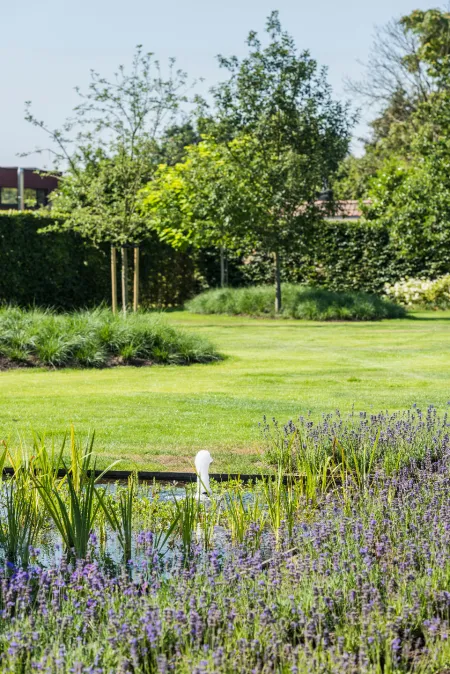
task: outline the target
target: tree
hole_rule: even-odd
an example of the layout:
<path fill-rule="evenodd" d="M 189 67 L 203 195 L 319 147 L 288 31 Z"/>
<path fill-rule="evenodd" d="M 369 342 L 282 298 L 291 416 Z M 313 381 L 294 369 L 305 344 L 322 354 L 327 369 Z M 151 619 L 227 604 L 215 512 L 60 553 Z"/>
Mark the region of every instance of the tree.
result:
<path fill-rule="evenodd" d="M 371 106 L 378 106 L 377 116 L 370 122 L 371 134 L 364 142 L 365 156 L 348 158 L 340 169 L 334 187 L 336 195 L 342 198 L 359 198 L 367 195 L 371 185 L 371 179 L 389 163 L 392 156 L 401 157 L 408 162 L 416 152 L 412 147 L 412 140 L 416 138 L 422 124 L 427 125 L 430 111 L 447 91 L 450 74 L 450 13 L 434 9 L 426 11 L 417 10 L 396 20 L 377 30 L 368 61 L 364 80 L 357 82 L 348 82 L 348 88 Z"/>
<path fill-rule="evenodd" d="M 349 155 L 340 165 L 332 185 L 336 199 L 358 199 L 367 197 L 371 179 L 389 158 L 393 155 L 407 157 L 411 152 L 411 140 L 419 121 L 413 110 L 404 99 L 404 93 L 397 92 L 381 115 L 373 120 L 369 125 L 372 131 L 370 139 L 365 139 L 365 153 L 360 157 Z"/>
<path fill-rule="evenodd" d="M 27 120 L 47 133 L 53 145 L 49 148 L 55 158 L 55 168 L 64 167 L 67 171 L 60 183 L 60 188 L 52 198 L 53 207 L 60 218 L 59 229 L 74 229 L 95 242 L 105 241 L 111 243 L 112 267 L 112 303 L 114 311 L 118 302 L 115 289 L 115 268 L 116 246 L 122 247 L 122 305 L 125 313 L 128 301 L 128 277 L 127 247 L 135 247 L 134 309 L 138 307 L 138 246 L 146 234 L 145 222 L 138 207 L 138 191 L 149 179 L 157 165 L 158 155 L 157 142 L 165 126 L 173 124 L 175 115 L 184 96 L 186 74 L 175 70 L 174 61 L 170 60 L 168 76 L 164 79 L 159 64 L 150 53 L 145 53 L 138 45 L 129 73 L 121 65 L 111 81 L 92 70 L 88 92 L 84 94 L 77 88 L 81 101 L 75 108 L 72 117 L 59 129 L 52 129 L 33 115 L 27 103 Z"/>
<path fill-rule="evenodd" d="M 416 53 L 405 55 L 403 62 L 409 73 L 413 76 L 417 77 L 425 71 L 427 77 L 433 84 L 433 92 L 439 92 L 448 90 L 448 82 L 450 74 L 450 12 L 446 12 L 436 9 L 425 10 L 416 10 L 401 19 L 400 23 L 417 41 Z"/>
<path fill-rule="evenodd" d="M 450 181 L 447 168 L 448 162 L 442 162 L 435 157 L 407 164 L 403 159 L 394 157 L 379 171 L 370 191 L 372 203 L 366 210 L 366 217 L 378 225 L 383 225 L 389 227 L 391 239 L 405 259 L 412 258 L 421 258 L 425 260 L 429 269 L 436 265 L 442 274 L 442 268 L 450 269 Z M 441 259 L 436 258 L 436 250 L 440 251 Z"/>
<path fill-rule="evenodd" d="M 252 238 L 249 233 L 254 229 L 256 220 L 264 215 L 264 193 L 255 191 L 255 182 L 252 175 L 255 170 L 255 151 L 253 138 L 240 137 L 231 141 L 228 148 L 209 138 L 204 138 L 199 144 L 186 147 L 184 161 L 173 166 L 161 165 L 150 183 L 142 191 L 142 209 L 162 240 L 177 248 L 190 246 L 219 248 L 221 255 L 221 285 L 225 286 L 225 262 L 224 251 L 228 249 L 240 252 L 251 244 Z"/>
<path fill-rule="evenodd" d="M 198 144 L 201 140 L 201 137 L 195 128 L 191 120 L 186 122 L 168 127 L 163 134 L 159 144 L 159 163 L 163 163 L 172 166 L 184 160 L 187 147 Z"/>
<path fill-rule="evenodd" d="M 441 259 L 435 264 L 441 272 L 443 267 L 448 271 L 450 267 L 450 177 L 449 173 L 450 159 L 450 93 L 444 90 L 435 93 L 421 105 L 413 116 L 410 128 L 410 151 L 406 156 L 393 154 L 386 158 L 370 182 L 369 196 L 372 202 L 366 209 L 366 218 L 389 228 L 391 237 L 405 257 L 415 257 L 436 260 L 436 250 L 440 251 Z"/>
<path fill-rule="evenodd" d="M 347 80 L 347 88 L 371 105 L 380 105 L 382 109 L 389 107 L 394 99 L 400 95 L 410 106 L 425 100 L 436 88 L 436 82 L 429 75 L 420 55 L 420 43 L 418 37 L 411 29 L 406 17 L 391 21 L 376 30 L 367 63 L 363 64 L 365 73 L 364 79 L 357 81 Z M 415 68 L 410 67 L 414 62 Z"/>
<path fill-rule="evenodd" d="M 241 137 L 252 138 L 252 177 L 255 194 L 264 195 L 264 219 L 257 217 L 248 232 L 254 243 L 273 255 L 275 264 L 276 310 L 281 310 L 280 261 L 282 253 L 298 243 L 307 228 L 321 219 L 325 215 L 316 205 L 317 196 L 348 152 L 351 126 L 354 120 L 347 106 L 333 100 L 324 69 L 320 69 L 307 51 L 299 53 L 291 36 L 282 30 L 277 12 L 272 12 L 267 21 L 268 45 L 264 48 L 255 32 L 250 33 L 247 40 L 249 52 L 245 59 L 219 57 L 220 64 L 229 74 L 229 79 L 213 89 L 213 110 L 203 110 L 202 126 L 218 143 L 222 143 L 229 153 L 230 161 L 239 162 L 239 157 L 234 156 L 232 141 Z"/>

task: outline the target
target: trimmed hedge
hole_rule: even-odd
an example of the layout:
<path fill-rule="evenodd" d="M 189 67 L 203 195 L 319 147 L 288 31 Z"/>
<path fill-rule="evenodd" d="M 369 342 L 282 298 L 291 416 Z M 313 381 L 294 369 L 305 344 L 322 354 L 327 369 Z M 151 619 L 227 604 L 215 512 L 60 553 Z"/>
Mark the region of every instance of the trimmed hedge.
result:
<path fill-rule="evenodd" d="M 23 306 L 49 306 L 64 310 L 95 306 L 102 302 L 110 303 L 110 251 L 107 245 L 96 248 L 74 233 L 37 234 L 38 230 L 53 222 L 51 217 L 34 212 L 0 212 L 0 302 L 13 303 Z M 306 237 L 300 250 L 293 250 L 282 262 L 282 281 L 292 283 L 302 283 L 338 291 L 357 290 L 379 294 L 385 285 L 406 276 L 434 278 L 450 272 L 450 227 L 448 241 L 444 239 L 439 247 L 429 245 L 418 251 L 401 249 L 391 240 L 388 229 L 361 222 L 325 222 Z M 209 249 L 183 252 L 173 250 L 154 235 L 142 245 L 140 261 L 141 303 L 143 307 L 160 307 L 181 306 L 188 299 L 205 289 L 218 286 L 220 282 L 220 268 L 218 251 Z M 273 283 L 273 262 L 269 256 L 258 254 L 241 257 L 229 253 L 229 286 L 245 286 Z M 130 288 L 132 270 L 130 264 Z"/>
<path fill-rule="evenodd" d="M 385 318 L 401 318 L 407 314 L 404 308 L 387 300 L 366 293 L 350 292 L 338 292 L 290 284 L 282 284 L 282 317 L 311 320 L 377 320 Z M 274 308 L 275 290 L 273 286 L 255 286 L 246 288 L 230 288 L 210 290 L 199 295 L 186 303 L 186 308 L 193 313 L 262 316 L 275 316 Z"/>
<path fill-rule="evenodd" d="M 28 212 L 20 213 L 12 211 L 0 214 L 0 302 L 16 304 L 22 306 L 48 306 L 64 310 L 97 306 L 103 302 L 110 303 L 110 249 L 108 245 L 94 246 L 74 232 L 38 234 L 38 230 L 50 225 L 53 220 L 38 213 Z M 175 251 L 169 246 L 160 242 L 156 235 L 142 245 L 140 257 L 141 303 L 143 307 L 178 306 L 203 287 L 198 281 L 194 261 L 189 255 Z M 130 289 L 132 281 L 132 269 L 130 264 Z"/>
<path fill-rule="evenodd" d="M 403 277 L 420 277 L 435 278 L 450 272 L 450 227 L 448 240 L 442 240 L 440 247 L 431 245 L 420 250 L 414 250 L 399 246 L 395 241 L 391 240 L 389 232 L 386 228 L 362 221 L 351 222 L 324 222 L 306 237 L 301 250 L 294 250 L 282 260 L 281 275 L 283 282 L 300 283 L 340 291 L 355 290 L 378 294 L 382 294 L 385 283 L 393 283 Z M 256 254 L 243 259 L 244 264 L 233 258 L 230 265 L 230 286 L 273 283 L 273 261 L 268 255 Z"/>

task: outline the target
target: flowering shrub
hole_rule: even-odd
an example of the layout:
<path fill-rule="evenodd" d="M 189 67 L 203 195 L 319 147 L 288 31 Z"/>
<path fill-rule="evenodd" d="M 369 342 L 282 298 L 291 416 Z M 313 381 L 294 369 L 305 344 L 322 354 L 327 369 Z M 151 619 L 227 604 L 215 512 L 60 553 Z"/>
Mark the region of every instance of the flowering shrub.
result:
<path fill-rule="evenodd" d="M 88 560 L 46 568 L 37 565 L 25 571 L 5 568 L 0 576 L 0 671 L 111 674 L 115 673 L 246 674 L 374 674 L 445 672 L 450 660 L 450 595 L 448 587 L 448 562 L 450 550 L 449 456 L 442 461 L 407 468 L 389 480 L 375 480 L 370 491 L 347 504 L 338 494 L 331 495 L 314 515 L 298 522 L 290 538 L 285 530 L 266 539 L 266 562 L 259 551 L 252 553 L 243 545 L 224 555 L 215 549 L 204 555 L 197 546 L 189 562 L 178 561 L 161 574 L 150 559 L 134 569 L 134 577 L 126 569 L 114 576 L 98 561 Z"/>
<path fill-rule="evenodd" d="M 127 498 L 140 498 L 132 505 L 133 517 L 127 520 L 133 533 L 132 560 L 123 565 L 108 554 L 107 542 L 112 532 L 94 519 L 88 556 L 78 560 L 71 550 L 57 560 L 31 546 L 28 567 L 12 560 L 7 529 L 0 527 L 0 550 L 6 562 L 0 569 L 0 671 L 9 673 L 90 674 L 348 674 L 445 674 L 450 664 L 450 603 L 449 580 L 450 532 L 450 451 L 447 416 L 430 407 L 425 413 L 416 407 L 403 413 L 355 414 L 344 420 L 338 411 L 315 424 L 307 417 L 274 432 L 281 442 L 279 452 L 314 450 L 328 455 L 315 502 L 303 490 L 302 473 L 284 487 L 281 476 L 249 486 L 243 500 L 240 484 L 216 486 L 212 497 L 189 522 L 194 536 L 188 547 L 178 542 L 187 535 L 186 517 L 192 515 L 195 499 L 180 499 L 176 508 L 184 513 L 173 532 L 169 554 L 161 559 L 160 532 L 172 515 L 159 511 L 158 499 L 146 502 L 132 481 L 107 495 L 105 487 L 95 486 L 102 504 L 124 514 Z M 48 456 L 36 455 L 28 484 L 26 460 L 15 477 L 0 486 L 1 497 L 7 484 L 23 484 L 19 502 L 28 499 L 36 507 L 43 541 L 54 540 L 48 523 L 51 513 L 38 510 L 46 505 L 46 483 L 62 508 L 66 492 L 57 472 L 43 472 Z M 83 468 L 80 480 L 68 477 L 84 508 L 87 472 Z M 13 529 L 15 510 L 11 501 L 1 504 L 0 515 Z M 33 495 L 32 484 L 37 482 L 43 503 Z M 236 531 L 243 523 L 242 536 L 230 536 L 232 522 Z M 145 519 L 147 530 L 132 528 Z"/>
<path fill-rule="evenodd" d="M 422 278 L 417 278 L 403 279 L 393 284 L 385 284 L 384 289 L 385 294 L 391 299 L 407 307 L 418 307 L 448 309 L 450 306 L 450 273 L 437 279 L 433 280 Z"/>
<path fill-rule="evenodd" d="M 354 481 L 371 480 L 375 472 L 380 471 L 385 475 L 391 475 L 412 462 L 420 465 L 428 455 L 434 462 L 450 452 L 449 418 L 447 413 L 440 417 L 435 407 L 430 406 L 426 413 L 414 405 L 411 409 L 399 412 L 371 414 L 364 412 L 352 412 L 345 416 L 338 411 L 323 416 L 322 420 L 314 422 L 309 414 L 282 426 L 274 419 L 271 424 L 265 420 L 261 430 L 265 444 L 265 456 L 269 464 L 276 465 L 282 464 L 286 469 L 291 469 L 301 475 L 323 475 L 337 470 L 341 477 L 344 471 Z"/>

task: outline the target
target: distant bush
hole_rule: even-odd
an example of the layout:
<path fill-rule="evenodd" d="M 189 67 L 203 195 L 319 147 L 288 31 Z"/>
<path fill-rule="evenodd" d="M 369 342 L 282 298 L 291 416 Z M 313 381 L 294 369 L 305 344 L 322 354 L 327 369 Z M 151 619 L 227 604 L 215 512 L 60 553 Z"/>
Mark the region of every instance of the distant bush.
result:
<path fill-rule="evenodd" d="M 314 320 L 376 320 L 386 318 L 397 318 L 405 316 L 406 312 L 404 308 L 394 303 L 373 295 L 355 292 L 338 292 L 292 284 L 284 284 L 282 289 L 283 297 L 283 305 L 282 316 L 299 319 Z M 256 286 L 245 288 L 227 288 L 206 291 L 186 303 L 186 308 L 193 313 L 214 314 L 238 314 L 254 316 L 275 316 L 274 308 L 275 292 L 273 286 Z"/>
<path fill-rule="evenodd" d="M 415 278 L 403 279 L 393 284 L 386 284 L 384 290 L 385 294 L 396 302 L 406 307 L 415 308 L 431 308 L 446 309 L 450 308 L 450 273 L 434 280 L 422 278 Z"/>
<path fill-rule="evenodd" d="M 182 364 L 210 362 L 218 359 L 219 355 L 213 346 L 203 338 L 168 325 L 161 315 L 140 313 L 131 315 L 125 318 L 121 315 L 114 315 L 107 309 L 60 314 L 49 311 L 35 310 L 27 311 L 12 307 L 0 308 L 0 355 L 6 368 L 12 363 L 33 366 L 74 367 L 100 367 L 117 364 L 146 364 L 155 363 Z"/>

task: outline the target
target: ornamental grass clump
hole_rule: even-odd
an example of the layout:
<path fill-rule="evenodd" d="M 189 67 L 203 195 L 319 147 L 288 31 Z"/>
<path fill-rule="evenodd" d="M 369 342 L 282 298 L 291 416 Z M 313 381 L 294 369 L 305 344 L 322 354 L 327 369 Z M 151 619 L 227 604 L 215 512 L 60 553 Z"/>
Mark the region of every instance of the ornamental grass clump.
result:
<path fill-rule="evenodd" d="M 282 288 L 283 306 L 281 316 L 288 318 L 323 321 L 332 320 L 357 320 L 361 321 L 378 320 L 386 318 L 400 318 L 406 315 L 405 308 L 386 299 L 360 292 L 336 292 L 324 289 L 291 284 L 283 284 Z M 186 309 L 194 313 L 213 314 L 244 315 L 262 317 L 274 317 L 275 289 L 271 286 L 253 286 L 255 287 L 217 289 L 204 292 L 186 303 Z"/>
<path fill-rule="evenodd" d="M 57 314 L 49 310 L 25 310 L 13 307 L 2 307 L 0 311 L 0 359 L 2 367 L 17 365 L 60 367 L 102 367 L 120 364 L 176 364 L 205 363 L 218 360 L 220 356 L 214 347 L 204 338 L 168 325 L 160 314 L 137 313 L 130 316 L 114 315 L 107 309 L 88 310 L 64 314 Z"/>

